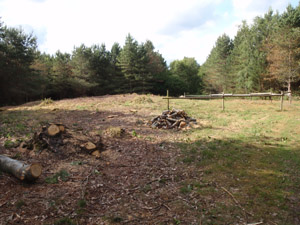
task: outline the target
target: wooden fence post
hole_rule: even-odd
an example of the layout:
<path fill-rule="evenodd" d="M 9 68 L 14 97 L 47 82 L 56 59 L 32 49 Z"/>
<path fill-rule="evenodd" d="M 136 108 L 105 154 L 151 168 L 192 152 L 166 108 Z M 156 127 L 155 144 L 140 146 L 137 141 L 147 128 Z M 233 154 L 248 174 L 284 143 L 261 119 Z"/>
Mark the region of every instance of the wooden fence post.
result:
<path fill-rule="evenodd" d="M 224 92 L 222 92 L 222 110 L 224 111 L 225 110 L 224 101 Z"/>
<path fill-rule="evenodd" d="M 168 97 L 167 102 L 167 108 L 169 111 L 169 90 L 167 90 L 167 99 Z"/>
<path fill-rule="evenodd" d="M 283 101 L 284 93 L 285 92 L 281 91 L 281 98 L 280 111 L 283 111 Z"/>

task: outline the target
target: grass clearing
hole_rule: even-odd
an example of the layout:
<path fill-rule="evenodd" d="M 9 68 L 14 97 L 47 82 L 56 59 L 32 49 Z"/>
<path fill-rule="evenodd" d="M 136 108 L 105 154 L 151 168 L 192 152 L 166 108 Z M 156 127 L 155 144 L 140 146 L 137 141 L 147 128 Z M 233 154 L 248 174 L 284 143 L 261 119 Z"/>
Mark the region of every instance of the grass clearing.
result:
<path fill-rule="evenodd" d="M 114 96 L 74 99 L 55 101 L 50 104 L 17 107 L 0 113 L 0 135 L 3 145 L 12 146 L 18 140 L 24 138 L 33 132 L 35 128 L 46 122 L 54 122 L 63 115 L 73 120 L 63 122 L 71 127 L 75 127 L 81 130 L 86 129 L 93 121 L 93 116 L 97 116 L 98 123 L 91 128 L 99 133 L 111 137 L 117 142 L 121 141 L 123 129 L 127 130 L 133 140 L 147 142 L 149 146 L 149 152 L 153 148 L 149 145 L 159 142 L 158 151 L 178 151 L 175 161 L 177 170 L 186 175 L 173 178 L 175 184 L 169 186 L 170 179 L 166 177 L 156 186 L 148 181 L 142 184 L 141 196 L 150 195 L 156 192 L 157 187 L 172 188 L 164 193 L 176 192 L 177 200 L 161 207 L 177 215 L 169 222 L 175 224 L 187 224 L 187 219 L 179 212 L 188 211 L 190 216 L 204 224 L 234 224 L 253 223 L 262 221 L 266 224 L 300 224 L 300 121 L 299 117 L 300 101 L 294 101 L 291 106 L 285 101 L 283 113 L 279 111 L 280 100 L 269 101 L 265 100 L 231 99 L 225 101 L 225 111 L 222 112 L 221 100 L 198 101 L 194 100 L 170 100 L 170 108 L 183 109 L 190 116 L 197 119 L 199 127 L 180 131 L 149 130 L 145 125 L 146 121 L 166 110 L 167 102 L 158 96 L 138 95 L 134 94 Z M 56 174 L 49 177 L 48 183 L 59 183 L 58 180 L 67 176 L 63 174 Z M 81 165 L 80 168 L 86 166 L 77 159 L 73 159 L 72 165 Z M 116 218 L 127 218 L 124 213 Z M 108 115 L 119 115 L 112 118 Z M 170 144 L 175 149 L 169 148 Z M 112 142 L 111 146 L 117 145 Z"/>
<path fill-rule="evenodd" d="M 297 117 L 300 107 L 299 102 L 294 102 L 292 106 L 287 106 L 283 112 L 278 112 L 278 102 L 237 100 L 226 101 L 226 109 L 224 113 L 217 109 L 220 101 L 213 100 L 204 105 L 202 101 L 190 107 L 188 102 L 182 103 L 178 101 L 177 105 L 196 117 L 198 122 L 205 124 L 208 128 L 193 130 L 186 132 L 186 139 L 193 140 L 188 143 L 181 142 L 177 145 L 182 149 L 181 159 L 184 164 L 204 172 L 201 178 L 204 183 L 217 185 L 219 190 L 223 187 L 230 191 L 244 208 L 253 215 L 254 220 L 262 220 L 280 224 L 295 224 L 293 217 L 300 218 L 299 207 L 295 207 L 295 198 L 299 201 L 300 167 L 300 121 Z M 209 223 L 215 224 L 231 221 L 227 220 L 221 221 L 219 217 L 214 218 L 216 213 L 225 216 L 228 212 L 238 214 L 240 210 L 237 206 L 234 210 L 220 205 L 216 207 L 208 208 L 208 214 L 214 215 L 208 218 Z M 215 188 L 196 188 L 196 192 L 203 194 L 207 197 L 212 198 L 217 194 Z M 221 205 L 226 195 L 216 201 Z M 198 115 L 195 108 L 199 108 L 202 114 Z M 191 190 L 184 186 L 182 190 L 186 192 Z"/>

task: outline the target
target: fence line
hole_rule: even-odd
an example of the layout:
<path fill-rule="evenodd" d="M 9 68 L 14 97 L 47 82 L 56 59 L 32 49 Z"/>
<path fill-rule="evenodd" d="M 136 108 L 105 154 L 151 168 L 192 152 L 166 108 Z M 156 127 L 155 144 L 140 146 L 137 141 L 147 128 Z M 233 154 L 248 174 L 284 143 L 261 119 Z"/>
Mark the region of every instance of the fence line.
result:
<path fill-rule="evenodd" d="M 178 97 L 169 97 L 169 92 L 167 89 L 167 97 L 162 98 L 165 99 L 167 99 L 167 107 L 169 111 L 169 100 L 174 99 L 186 99 L 195 100 L 214 99 L 222 99 L 222 109 L 224 112 L 225 108 L 225 98 L 236 97 L 269 97 L 271 101 L 272 99 L 272 97 L 281 97 L 280 100 L 280 109 L 282 112 L 283 108 L 283 98 L 285 95 L 290 97 L 290 93 L 286 93 L 282 92 L 280 94 L 269 92 L 271 93 L 260 93 L 240 94 L 227 94 L 223 93 L 219 94 L 201 95 L 185 95 Z"/>

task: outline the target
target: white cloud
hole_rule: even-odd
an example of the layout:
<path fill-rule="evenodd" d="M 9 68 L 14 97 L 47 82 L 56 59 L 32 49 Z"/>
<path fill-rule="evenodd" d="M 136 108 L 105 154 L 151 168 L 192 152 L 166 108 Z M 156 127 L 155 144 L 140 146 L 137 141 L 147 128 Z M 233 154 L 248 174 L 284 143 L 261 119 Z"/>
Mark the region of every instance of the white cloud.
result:
<path fill-rule="evenodd" d="M 225 32 L 233 37 L 242 19 L 250 20 L 255 16 L 265 13 L 271 4 L 274 9 L 285 9 L 288 0 L 273 0 L 269 1 L 263 0 L 232 0 L 232 4 L 227 0 L 188 0 L 184 1 L 180 0 L 99 0 L 0 0 L 0 13 L 3 22 L 9 26 L 23 26 L 26 31 L 32 31 L 39 37 L 39 48 L 51 54 L 59 50 L 63 52 L 71 52 L 74 46 L 78 46 L 83 43 L 87 45 L 106 43 L 108 50 L 114 42 L 118 42 L 122 45 L 127 34 L 131 33 L 134 38 L 140 42 L 151 40 L 155 46 L 169 62 L 175 59 L 181 59 L 185 56 L 190 57 L 195 57 L 200 64 L 204 62 L 218 36 Z"/>

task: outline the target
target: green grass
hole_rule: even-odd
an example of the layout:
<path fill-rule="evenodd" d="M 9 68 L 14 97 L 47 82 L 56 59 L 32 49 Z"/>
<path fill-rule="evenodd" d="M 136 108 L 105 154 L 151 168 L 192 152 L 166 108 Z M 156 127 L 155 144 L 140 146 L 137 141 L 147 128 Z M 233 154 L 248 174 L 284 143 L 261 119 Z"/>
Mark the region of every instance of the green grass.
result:
<path fill-rule="evenodd" d="M 246 221 L 241 222 L 240 218 L 245 219 L 245 213 L 241 207 L 253 215 L 247 215 L 248 219 L 247 223 L 263 221 L 267 224 L 295 224 L 294 218 L 300 218 L 299 208 L 295 205 L 299 203 L 300 189 L 300 101 L 294 101 L 290 107 L 285 101 L 283 113 L 279 111 L 279 100 L 268 101 L 262 100 L 225 100 L 225 111 L 222 113 L 221 100 L 200 101 L 190 100 L 170 100 L 170 108 L 183 109 L 190 116 L 196 119 L 200 127 L 177 132 L 167 131 L 162 131 L 164 140 L 178 147 L 181 153 L 176 162 L 182 170 L 187 170 L 187 174 L 192 173 L 191 178 L 180 178 L 177 193 L 187 199 L 198 199 L 196 212 L 203 224 L 242 224 Z M 143 110 L 142 114 L 150 118 L 155 115 L 159 115 L 167 106 L 167 101 L 157 96 L 136 96 L 131 99 L 123 99 L 119 101 L 109 101 L 96 104 L 90 102 L 70 105 L 63 102 L 55 102 L 56 107 L 71 110 L 106 110 L 126 112 L 130 109 L 136 109 L 139 116 L 139 110 Z M 32 126 L 28 126 L 28 118 L 33 117 L 47 119 L 43 117 L 47 111 L 41 112 L 36 107 L 36 111 L 17 110 L 0 113 L 0 136 L 5 137 L 8 145 L 13 140 L 17 140 L 16 136 L 30 133 Z M 145 135 L 145 141 L 154 142 L 157 138 L 155 132 Z M 54 175 L 49 178 L 51 182 L 58 182 L 59 175 Z M 147 192 L 151 191 L 151 186 L 146 185 L 142 191 Z M 131 129 L 132 136 L 138 137 L 139 133 Z M 120 130 L 118 129 L 112 136 L 119 136 Z M 122 217 L 116 217 L 112 222 L 118 222 Z M 240 206 L 235 203 L 232 196 L 237 200 Z M 232 195 L 231 197 L 224 189 L 228 190 Z M 289 199 L 297 199 L 296 203 Z M 73 126 L 80 126 L 74 122 Z M 44 106 L 44 111 L 49 106 Z M 162 149 L 168 148 L 162 145 Z M 181 218 L 177 218 L 179 222 Z"/>
<path fill-rule="evenodd" d="M 54 222 L 54 225 L 75 225 L 76 223 L 71 219 L 67 217 L 66 217 L 59 219 Z"/>
<path fill-rule="evenodd" d="M 237 189 L 235 196 L 244 207 L 255 215 L 255 219 L 261 219 L 273 221 L 279 221 L 288 216 L 291 206 L 288 201 L 289 197 L 299 195 L 299 190 L 300 180 L 299 176 L 300 166 L 300 157 L 299 150 L 295 148 L 283 146 L 284 147 L 266 147 L 257 143 L 257 138 L 254 144 L 252 138 L 247 141 L 233 140 L 217 140 L 207 141 L 203 140 L 184 146 L 180 145 L 183 150 L 183 163 L 188 155 L 193 160 L 188 162 L 195 165 L 195 170 L 205 170 L 201 179 L 207 183 L 215 183 L 228 189 Z M 180 190 L 181 193 L 189 194 L 193 190 L 205 196 L 215 196 L 215 189 L 210 187 L 201 187 L 194 184 L 184 185 Z M 270 215 L 270 210 L 276 212 L 275 218 Z M 225 215 L 228 211 L 224 210 L 217 213 Z M 202 148 L 198 147 L 201 142 Z M 235 214 L 239 213 L 237 208 Z M 203 145 L 206 146 L 203 150 Z M 221 203 L 224 199 L 220 200 Z"/>
<path fill-rule="evenodd" d="M 45 182 L 49 184 L 55 184 L 59 182 L 59 180 L 66 181 L 68 180 L 69 174 L 66 170 L 63 169 L 51 176 L 49 176 L 45 178 Z"/>
<path fill-rule="evenodd" d="M 280 224 L 294 224 L 293 218 L 300 217 L 300 213 L 295 210 L 289 199 L 300 195 L 300 122 L 299 116 L 300 102 L 295 101 L 291 106 L 285 104 L 283 113 L 279 111 L 279 101 L 272 102 L 259 100 L 255 101 L 244 100 L 231 100 L 225 101 L 225 112 L 221 112 L 221 101 L 216 100 L 204 101 L 172 100 L 170 104 L 176 108 L 184 109 L 188 114 L 196 118 L 198 123 L 202 125 L 202 129 L 194 129 L 184 132 L 184 138 L 177 144 L 182 153 L 178 160 L 183 166 L 201 172 L 201 176 L 193 178 L 179 188 L 179 193 L 187 195 L 199 194 L 209 199 L 215 199 L 215 205 L 206 208 L 203 224 L 219 224 L 234 223 L 234 216 L 243 217 L 243 212 L 236 205 L 228 194 L 223 191 L 221 187 L 229 190 L 241 205 L 249 212 L 253 214 L 250 221 L 265 221 Z M 216 196 L 223 196 L 216 199 Z M 225 217 L 230 214 L 230 218 Z"/>
<path fill-rule="evenodd" d="M 21 199 L 19 200 L 15 203 L 17 209 L 23 208 L 21 207 L 25 205 L 25 201 Z"/>
<path fill-rule="evenodd" d="M 80 199 L 79 201 L 78 199 L 77 205 L 81 208 L 85 208 L 87 205 L 86 201 L 84 199 Z"/>

